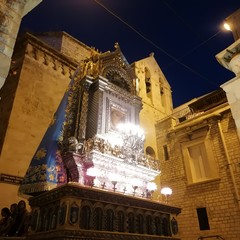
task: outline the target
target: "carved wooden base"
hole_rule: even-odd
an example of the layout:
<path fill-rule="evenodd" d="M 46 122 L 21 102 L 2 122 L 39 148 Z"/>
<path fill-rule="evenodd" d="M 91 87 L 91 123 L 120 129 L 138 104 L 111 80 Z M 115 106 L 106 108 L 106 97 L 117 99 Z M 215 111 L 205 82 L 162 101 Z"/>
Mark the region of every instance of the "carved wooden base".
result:
<path fill-rule="evenodd" d="M 122 194 L 84 186 L 77 183 L 69 183 L 35 197 L 32 197 L 29 201 L 33 211 L 31 227 L 31 231 L 27 238 L 32 240 L 39 239 L 59 240 L 61 239 L 70 240 L 85 239 L 83 240 L 96 239 L 117 239 L 136 240 L 147 239 L 151 240 L 156 239 L 162 239 L 166 240 L 171 239 L 177 240 L 177 215 L 182 211 L 178 208 L 147 199 L 137 197 L 129 196 Z"/>

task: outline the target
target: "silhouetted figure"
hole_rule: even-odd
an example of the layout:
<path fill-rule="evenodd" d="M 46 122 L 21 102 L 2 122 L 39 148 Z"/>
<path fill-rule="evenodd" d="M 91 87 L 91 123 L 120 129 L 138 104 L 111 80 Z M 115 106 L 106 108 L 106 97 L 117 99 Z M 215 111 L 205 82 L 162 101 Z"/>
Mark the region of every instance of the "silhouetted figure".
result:
<path fill-rule="evenodd" d="M 15 236 L 22 236 L 26 235 L 28 228 L 28 222 L 29 214 L 26 208 L 26 204 L 24 200 L 22 200 L 18 202 L 18 211 L 16 220 L 17 224 L 17 228 L 15 234 Z"/>
<path fill-rule="evenodd" d="M 15 204 L 11 204 L 10 208 L 11 216 L 13 221 L 12 226 L 9 232 L 8 236 L 15 236 L 18 226 L 17 218 L 18 216 L 18 204 L 14 203 Z"/>
<path fill-rule="evenodd" d="M 13 222 L 12 220 L 11 213 L 9 209 L 5 207 L 5 208 L 2 209 L 1 212 L 2 219 L 0 221 L 0 236 L 8 236 L 8 234 L 11 228 Z"/>

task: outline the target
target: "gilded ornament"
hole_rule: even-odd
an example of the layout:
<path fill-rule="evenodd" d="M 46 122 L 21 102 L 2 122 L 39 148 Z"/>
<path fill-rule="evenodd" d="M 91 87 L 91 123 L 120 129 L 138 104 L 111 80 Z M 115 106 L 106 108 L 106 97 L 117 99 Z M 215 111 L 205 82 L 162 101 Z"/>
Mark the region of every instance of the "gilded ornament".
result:
<path fill-rule="evenodd" d="M 47 153 L 46 149 L 42 148 L 40 149 L 39 149 L 35 155 L 35 158 L 38 160 L 40 160 L 46 156 L 46 151 Z"/>

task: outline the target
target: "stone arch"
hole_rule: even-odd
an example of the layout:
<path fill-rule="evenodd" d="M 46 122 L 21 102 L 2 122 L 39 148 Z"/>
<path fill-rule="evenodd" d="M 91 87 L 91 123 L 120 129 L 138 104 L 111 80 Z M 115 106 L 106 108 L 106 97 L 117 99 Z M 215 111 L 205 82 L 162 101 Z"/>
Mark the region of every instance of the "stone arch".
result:
<path fill-rule="evenodd" d="M 80 212 L 80 228 L 83 229 L 91 229 L 92 227 L 92 214 L 93 204 L 91 202 L 87 201 L 83 201 L 81 205 Z"/>
<path fill-rule="evenodd" d="M 92 213 L 93 221 L 93 229 L 100 231 L 103 230 L 103 221 L 104 205 L 101 203 L 95 203 L 93 207 L 93 215 Z"/>
<path fill-rule="evenodd" d="M 152 212 L 148 211 L 145 213 L 145 221 L 146 225 L 145 223 L 146 227 L 146 234 L 152 235 L 154 231 L 153 230 L 153 216 Z"/>
<path fill-rule="evenodd" d="M 117 207 L 116 210 L 117 227 L 117 231 L 120 232 L 125 232 L 126 226 L 126 215 L 125 211 L 126 212 L 125 208 L 121 207 Z"/>
<path fill-rule="evenodd" d="M 151 158 L 156 159 L 156 154 L 154 150 L 151 146 L 147 146 L 146 149 L 146 155 L 150 156 Z"/>
<path fill-rule="evenodd" d="M 39 217 L 39 210 L 36 209 L 36 211 L 35 209 L 32 215 L 31 222 L 31 228 L 34 232 L 35 231 L 38 225 Z"/>
<path fill-rule="evenodd" d="M 164 236 L 168 236 L 172 235 L 170 233 L 170 216 L 166 214 L 163 214 L 161 218 L 162 220 L 163 234 Z"/>
<path fill-rule="evenodd" d="M 109 204 L 105 206 L 104 213 L 104 230 L 109 231 L 114 231 L 115 229 L 115 218 L 116 216 L 114 207 L 111 205 Z"/>
<path fill-rule="evenodd" d="M 133 211 L 129 211 L 128 213 L 127 211 L 127 218 L 128 232 L 131 233 L 135 233 L 136 224 L 135 223 L 136 219 L 135 221 L 135 215 Z"/>
<path fill-rule="evenodd" d="M 147 96 L 150 96 L 152 90 L 151 87 L 152 87 L 151 84 L 151 75 L 150 71 L 146 66 L 144 70 L 145 74 L 145 80 L 146 92 Z"/>
<path fill-rule="evenodd" d="M 153 214 L 154 228 L 154 233 L 155 235 L 159 235 L 159 236 L 163 235 L 163 225 L 162 218 L 162 214 L 158 212 L 157 212 Z"/>
<path fill-rule="evenodd" d="M 145 230 L 144 217 L 144 212 L 143 210 L 139 210 L 137 211 L 136 212 L 136 233 L 143 234 L 144 234 Z"/>
<path fill-rule="evenodd" d="M 50 220 L 50 230 L 55 229 L 56 229 L 57 225 L 57 222 L 59 210 L 59 206 L 57 206 L 53 209 L 53 213 Z"/>
<path fill-rule="evenodd" d="M 47 211 L 46 216 L 45 222 L 44 225 L 44 231 L 47 231 L 51 229 L 51 223 L 54 210 L 55 209 L 51 206 L 50 206 Z"/>
<path fill-rule="evenodd" d="M 124 69 L 121 68 L 114 65 L 107 65 L 109 66 L 105 67 L 102 73 L 103 77 L 104 77 L 110 81 L 108 82 L 110 82 L 123 89 L 131 93 L 133 93 L 133 80 Z"/>

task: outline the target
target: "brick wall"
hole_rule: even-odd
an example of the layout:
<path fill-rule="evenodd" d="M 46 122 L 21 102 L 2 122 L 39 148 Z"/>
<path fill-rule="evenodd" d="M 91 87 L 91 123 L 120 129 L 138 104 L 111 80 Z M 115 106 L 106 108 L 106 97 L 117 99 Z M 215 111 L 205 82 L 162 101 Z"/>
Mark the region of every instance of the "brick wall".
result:
<path fill-rule="evenodd" d="M 181 142 L 189 141 L 190 128 L 186 127 L 175 131 L 173 129 L 166 132 L 162 131 L 166 128 L 166 121 L 157 125 L 157 139 L 159 154 L 163 156 L 162 145 L 167 144 L 169 151 L 170 159 L 166 161 L 161 157 L 161 183 L 163 187 L 166 186 L 172 188 L 173 192 L 169 199 L 169 203 L 178 206 L 182 208 L 182 212 L 178 217 L 181 240 L 189 240 L 198 239 L 199 236 L 214 235 L 220 235 L 226 240 L 235 240 L 239 239 L 240 231 L 238 225 L 240 221 L 240 214 L 239 205 L 236 199 L 235 191 L 229 168 L 232 167 L 238 190 L 240 183 L 239 173 L 240 169 L 239 164 L 239 159 L 240 149 L 235 124 L 229 111 L 222 115 L 222 119 L 210 118 L 205 123 L 209 128 L 209 132 L 210 146 L 213 152 L 213 156 L 217 167 L 219 178 L 212 181 L 189 185 L 187 179 L 183 156 L 181 148 Z M 208 218 L 210 226 L 210 230 L 200 231 L 199 226 L 196 208 L 206 208 L 208 214 Z M 226 146 L 229 156 L 230 161 L 233 163 L 229 166 L 227 160 L 218 126 L 218 121 L 220 121 Z M 188 122 L 190 127 L 191 121 Z"/>
<path fill-rule="evenodd" d="M 2 113 L 0 117 L 0 123 L 4 123 L 4 128 L 1 130 L 0 135 L 2 143 L 2 149 L 0 159 L 0 173 L 3 173 L 23 177 L 34 154 L 62 98 L 76 67 L 76 63 L 69 60 L 68 61 L 59 54 L 46 48 L 39 42 L 35 43 L 33 38 L 25 46 L 21 45 L 21 51 L 17 50 L 13 58 L 17 63 L 20 59 L 20 63 L 17 69 L 13 69 L 2 91 L 4 97 L 0 107 Z M 18 185 L 12 185 L 0 182 L 0 190 L 1 194 L 0 203 L 0 208 L 8 206 L 12 203 L 20 200 L 17 193 L 18 189 Z M 11 91 L 6 92 L 9 88 Z"/>

